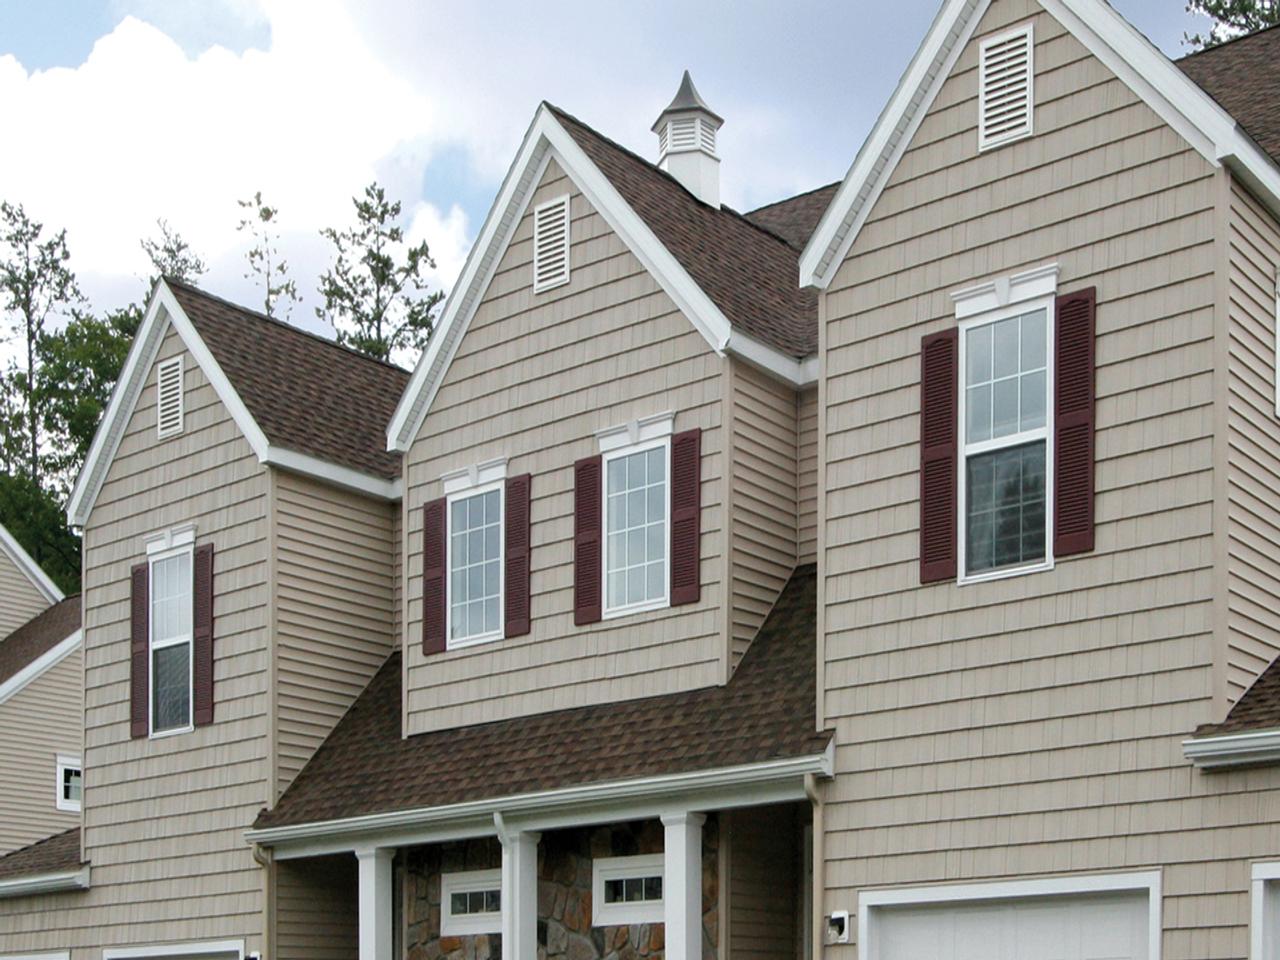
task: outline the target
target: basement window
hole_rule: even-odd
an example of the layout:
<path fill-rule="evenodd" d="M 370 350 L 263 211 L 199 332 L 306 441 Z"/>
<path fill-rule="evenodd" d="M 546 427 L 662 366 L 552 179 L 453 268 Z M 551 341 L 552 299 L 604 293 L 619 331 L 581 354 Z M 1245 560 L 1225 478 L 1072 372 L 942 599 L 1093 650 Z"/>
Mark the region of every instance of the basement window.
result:
<path fill-rule="evenodd" d="M 662 854 L 597 859 L 593 863 L 593 884 L 592 897 L 594 926 L 612 926 L 659 922 L 663 920 L 664 859 Z"/>
<path fill-rule="evenodd" d="M 1027 23 L 1015 29 L 984 40 L 980 49 L 979 84 L 979 151 L 988 150 L 1033 134 L 1033 24 Z"/>

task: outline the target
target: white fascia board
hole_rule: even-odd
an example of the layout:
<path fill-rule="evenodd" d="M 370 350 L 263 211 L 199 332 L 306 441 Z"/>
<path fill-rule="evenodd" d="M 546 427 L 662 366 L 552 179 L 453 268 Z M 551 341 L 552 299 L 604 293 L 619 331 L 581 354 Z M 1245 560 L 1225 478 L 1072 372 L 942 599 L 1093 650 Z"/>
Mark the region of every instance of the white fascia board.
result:
<path fill-rule="evenodd" d="M 132 960 L 144 958 L 177 958 L 193 956 L 203 957 L 224 957 L 230 960 L 244 960 L 245 948 L 243 940 L 227 940 L 111 948 L 103 948 L 102 953 L 103 960 Z"/>
<path fill-rule="evenodd" d="M 450 297 L 437 328 L 413 374 L 387 429 L 387 450 L 405 452 L 412 444 L 457 348 L 520 221 L 548 160 L 553 157 L 590 203 L 719 355 L 723 355 L 730 337 L 730 323 L 579 146 L 546 105 L 540 106 Z"/>
<path fill-rule="evenodd" d="M 282 469 L 312 477 L 332 485 L 384 500 L 393 501 L 400 499 L 402 491 L 401 479 L 389 480 L 276 445 L 268 445 L 263 463 Z"/>
<path fill-rule="evenodd" d="M 0 881 L 0 898 L 8 898 L 58 892 L 90 889 L 90 869 L 88 864 L 74 871 L 33 875 Z"/>
<path fill-rule="evenodd" d="M 736 329 L 730 335 L 724 347 L 725 351 L 760 369 L 766 373 L 798 389 L 814 385 L 817 381 L 818 360 L 816 356 L 801 358 L 791 357 Z"/>
<path fill-rule="evenodd" d="M 1245 765 L 1253 765 L 1280 761 L 1280 728 L 1262 731 L 1187 739 L 1182 744 L 1184 756 L 1197 767 L 1208 769 Z"/>
<path fill-rule="evenodd" d="M 694 795 L 712 809 L 805 798 L 803 781 L 807 774 L 830 778 L 834 766 L 832 745 L 822 754 L 718 769 L 602 783 L 438 807 L 423 808 L 328 821 L 246 831 L 245 836 L 250 843 L 276 847 L 276 857 L 285 858 L 351 850 L 369 843 L 371 835 L 379 836 L 378 844 L 388 846 L 495 835 L 495 813 L 513 829 L 528 830 L 551 829 L 649 815 L 664 805 L 674 808 Z"/>
<path fill-rule="evenodd" d="M 76 631 L 27 665 L 0 684 L 0 704 L 2 704 L 34 680 L 59 663 L 80 646 L 83 632 L 78 628 Z"/>
<path fill-rule="evenodd" d="M 4 526 L 0 524 L 0 552 L 4 552 L 45 598 L 51 604 L 64 600 L 64 594 Z"/>

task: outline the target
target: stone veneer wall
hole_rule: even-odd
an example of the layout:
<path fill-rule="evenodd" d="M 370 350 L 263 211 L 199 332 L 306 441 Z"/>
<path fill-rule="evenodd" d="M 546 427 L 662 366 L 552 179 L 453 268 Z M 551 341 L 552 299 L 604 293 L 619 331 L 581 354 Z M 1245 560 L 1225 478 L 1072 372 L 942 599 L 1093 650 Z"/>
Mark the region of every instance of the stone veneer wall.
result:
<path fill-rule="evenodd" d="M 592 858 L 663 852 L 663 827 L 657 820 L 543 833 L 538 850 L 538 960 L 664 960 L 664 927 L 662 923 L 592 928 Z M 441 873 L 499 868 L 502 853 L 497 839 L 487 838 L 411 849 L 407 854 L 405 888 L 405 960 L 495 960 L 501 956 L 500 934 L 440 937 Z M 717 960 L 719 933 L 719 824 L 715 815 L 709 815 L 703 830 L 703 959 Z"/>

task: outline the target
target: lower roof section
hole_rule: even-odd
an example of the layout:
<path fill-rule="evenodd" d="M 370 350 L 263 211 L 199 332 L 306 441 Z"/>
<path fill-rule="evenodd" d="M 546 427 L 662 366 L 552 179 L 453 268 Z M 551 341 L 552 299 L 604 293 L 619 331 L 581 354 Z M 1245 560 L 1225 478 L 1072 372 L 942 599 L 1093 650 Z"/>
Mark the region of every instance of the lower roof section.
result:
<path fill-rule="evenodd" d="M 357 822 L 396 819 L 402 814 L 505 804 L 579 790 L 585 800 L 594 785 L 626 793 L 629 785 L 662 784 L 668 787 L 790 771 L 794 763 L 826 757 L 832 736 L 815 730 L 815 654 L 816 572 L 812 564 L 796 570 L 729 684 L 676 694 L 590 706 L 402 738 L 400 654 L 393 654 L 276 806 L 258 817 L 249 837 L 263 843 L 294 833 L 319 834 L 327 823 L 337 829 Z"/>
<path fill-rule="evenodd" d="M 1192 738 L 1183 742 L 1184 755 L 1198 766 L 1207 768 L 1262 764 L 1280 762 L 1280 659 L 1276 659 L 1255 681 L 1233 707 L 1221 723 L 1200 725 Z"/>
<path fill-rule="evenodd" d="M 81 862 L 80 828 L 76 827 L 11 852 L 0 858 L 0 898 L 68 890 L 84 889 L 88 887 L 88 865 Z"/>

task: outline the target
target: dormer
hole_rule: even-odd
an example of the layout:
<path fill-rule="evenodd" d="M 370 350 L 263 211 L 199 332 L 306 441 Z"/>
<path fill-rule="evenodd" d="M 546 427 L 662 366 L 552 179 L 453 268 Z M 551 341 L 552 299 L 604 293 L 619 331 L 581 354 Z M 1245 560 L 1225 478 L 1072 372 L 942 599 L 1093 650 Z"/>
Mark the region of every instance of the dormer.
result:
<path fill-rule="evenodd" d="M 709 108 L 699 94 L 686 70 L 677 94 L 656 120 L 652 128 L 659 138 L 659 168 L 669 173 L 698 199 L 715 208 L 720 207 L 720 160 L 716 151 L 717 133 L 724 120 Z"/>

